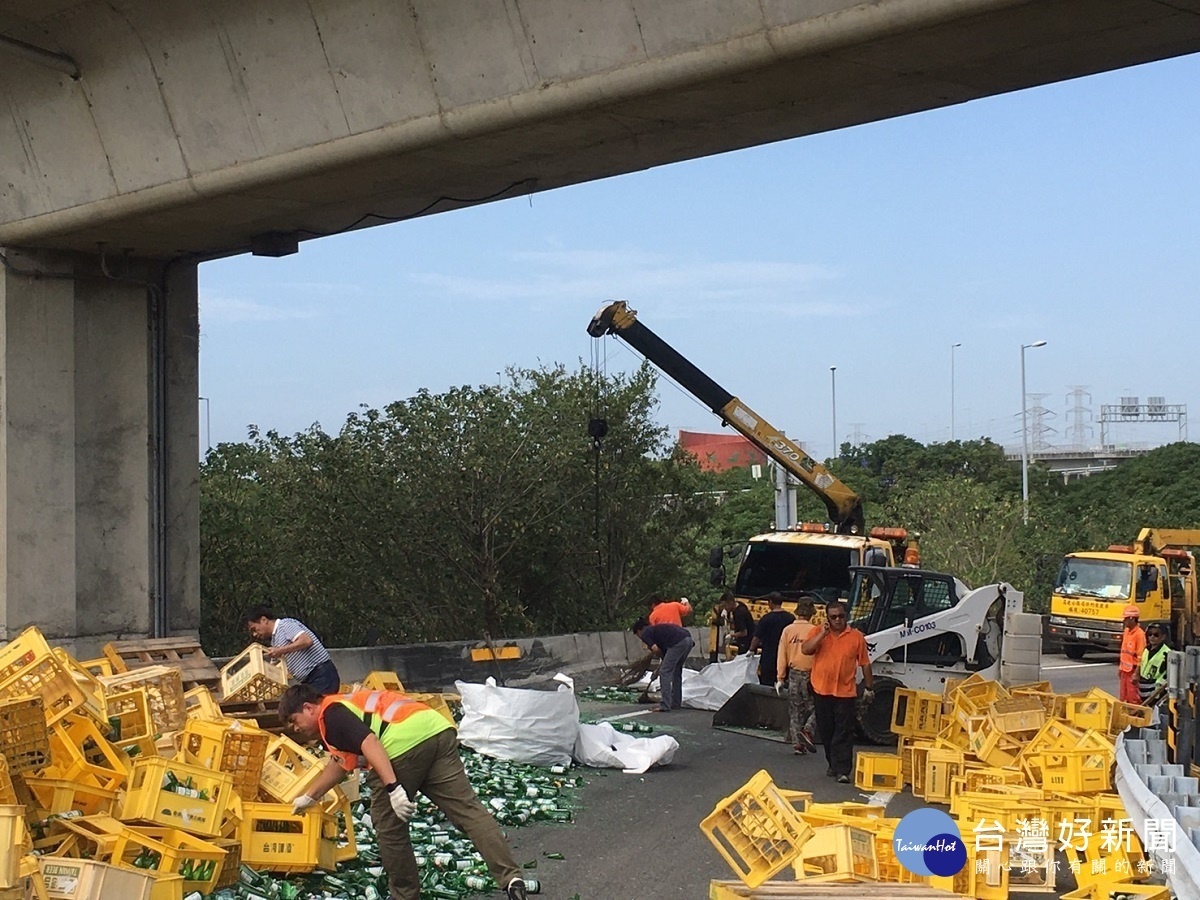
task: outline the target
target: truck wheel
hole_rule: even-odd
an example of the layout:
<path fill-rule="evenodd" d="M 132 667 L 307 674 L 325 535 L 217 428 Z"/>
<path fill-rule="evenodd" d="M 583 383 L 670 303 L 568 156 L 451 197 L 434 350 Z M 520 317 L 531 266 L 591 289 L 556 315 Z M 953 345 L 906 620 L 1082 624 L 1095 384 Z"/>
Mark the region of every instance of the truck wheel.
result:
<path fill-rule="evenodd" d="M 1067 658 L 1073 660 L 1079 660 L 1084 657 L 1086 648 L 1080 645 L 1064 645 L 1064 653 Z"/>
<path fill-rule="evenodd" d="M 857 723 L 859 732 L 869 741 L 878 745 L 896 745 L 899 737 L 891 731 L 892 712 L 895 692 L 897 688 L 904 687 L 901 683 L 893 679 L 885 677 L 875 677 L 874 698 L 869 705 L 865 703 L 860 695 L 857 708 Z"/>

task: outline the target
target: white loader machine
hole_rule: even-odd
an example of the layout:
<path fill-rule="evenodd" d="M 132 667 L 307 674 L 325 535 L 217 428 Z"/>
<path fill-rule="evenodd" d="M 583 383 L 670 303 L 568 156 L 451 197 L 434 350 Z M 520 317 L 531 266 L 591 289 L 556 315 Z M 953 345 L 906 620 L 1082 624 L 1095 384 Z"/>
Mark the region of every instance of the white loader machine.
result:
<path fill-rule="evenodd" d="M 1041 617 L 1023 611 L 1023 594 L 1004 582 L 971 589 L 952 575 L 902 567 L 860 567 L 852 568 L 852 583 L 847 600 L 849 624 L 864 633 L 875 679 L 875 696 L 870 705 L 859 700 L 859 726 L 865 737 L 878 744 L 894 744 L 897 738 L 890 730 L 895 690 L 899 687 L 941 693 L 947 679 L 977 674 L 1009 686 L 1040 680 Z M 776 696 L 773 688 L 745 684 L 714 716 L 714 727 L 755 728 L 769 727 L 786 733 L 788 723 L 787 698 Z"/>

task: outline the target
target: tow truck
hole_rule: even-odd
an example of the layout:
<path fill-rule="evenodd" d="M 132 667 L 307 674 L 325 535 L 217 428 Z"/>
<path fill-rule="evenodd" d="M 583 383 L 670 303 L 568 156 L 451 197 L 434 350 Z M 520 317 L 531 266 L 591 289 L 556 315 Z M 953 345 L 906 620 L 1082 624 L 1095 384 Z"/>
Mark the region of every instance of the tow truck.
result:
<path fill-rule="evenodd" d="M 862 499 L 822 464 L 736 396 L 732 395 L 642 323 L 625 301 L 614 301 L 601 308 L 589 323 L 588 332 L 594 339 L 610 335 L 619 337 L 716 414 L 724 424 L 735 429 L 824 502 L 828 513 L 828 522 L 791 524 L 746 540 L 732 590 L 750 609 L 756 621 L 770 609 L 764 598 L 774 591 L 785 597 L 784 608 L 793 613 L 796 600 L 807 595 L 821 608 L 828 600 L 848 598 L 851 585 L 851 567 L 863 565 L 890 566 L 902 563 L 915 566 L 920 560 L 916 537 L 902 528 L 876 528 L 866 531 Z M 716 547 L 708 554 L 713 585 L 725 584 L 725 547 Z M 715 661 L 720 650 L 715 623 L 710 638 L 710 655 Z"/>
<path fill-rule="evenodd" d="M 763 597 L 777 590 L 793 612 L 795 600 L 807 595 L 820 605 L 837 598 L 847 601 L 852 624 L 866 634 L 876 685 L 874 701 L 858 707 L 859 728 L 876 743 L 895 743 L 890 724 L 895 689 L 902 686 L 937 691 L 947 678 L 971 672 L 1013 683 L 1039 680 L 1040 671 L 1040 617 L 1023 612 L 1023 595 L 1006 583 L 971 589 L 951 575 L 920 570 L 916 542 L 903 528 L 877 528 L 866 533 L 861 499 L 826 468 L 749 407 L 720 386 L 640 322 L 624 300 L 607 304 L 593 317 L 587 332 L 594 338 L 617 335 L 712 410 L 726 424 L 737 430 L 822 499 L 830 515 L 829 524 L 809 523 L 749 538 L 741 560 L 733 591 L 758 618 L 769 609 Z M 786 701 L 776 697 L 773 689 L 747 683 L 714 715 L 714 726 L 786 728 Z M 714 548 L 709 563 L 719 575 L 722 571 L 722 549 Z"/>

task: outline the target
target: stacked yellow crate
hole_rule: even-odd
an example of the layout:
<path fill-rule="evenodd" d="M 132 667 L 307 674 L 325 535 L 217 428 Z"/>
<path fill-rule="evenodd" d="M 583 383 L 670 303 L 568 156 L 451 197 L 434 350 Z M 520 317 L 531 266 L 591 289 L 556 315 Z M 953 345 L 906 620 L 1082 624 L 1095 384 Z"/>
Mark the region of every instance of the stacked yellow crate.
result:
<path fill-rule="evenodd" d="M 227 718 L 205 688 L 183 693 L 180 669 L 157 665 L 114 675 L 105 660 L 79 662 L 61 649 L 51 648 L 37 628 L 31 628 L 0 649 L 0 900 L 12 895 L 46 897 L 46 885 L 87 884 L 146 900 L 178 900 L 195 890 L 205 894 L 236 881 L 239 862 L 282 873 L 335 868 L 337 861 L 356 856 L 349 796 L 339 788 L 303 816 L 292 816 L 290 801 L 310 785 L 326 762 L 299 745 L 258 728 L 253 720 Z M 278 689 L 274 667 L 261 673 L 253 652 L 248 654 L 250 674 L 242 687 L 262 695 Z"/>
<path fill-rule="evenodd" d="M 900 865 L 893 848 L 898 819 L 888 817 L 883 805 L 813 803 L 808 795 L 793 809 L 787 791 L 779 791 L 762 771 L 740 791 L 725 800 L 701 826 L 744 882 L 752 888 L 783 869 L 789 856 L 796 880 L 827 882 L 915 882 L 981 900 L 1006 900 L 1010 891 L 1050 891 L 1055 887 L 1055 854 L 1070 826 L 1090 823 L 1092 841 L 1076 841 L 1065 849 L 1079 887 L 1070 900 L 1108 900 L 1111 893 L 1165 900 L 1162 888 L 1140 883 L 1142 848 L 1132 828 L 1116 831 L 1118 840 L 1100 840 L 1101 828 L 1116 830 L 1127 817 L 1121 799 L 1110 790 L 1115 735 L 1127 726 L 1146 724 L 1148 711 L 1119 701 L 1099 689 L 1072 696 L 1054 695 L 1045 681 L 1011 689 L 975 676 L 948 681 L 943 696 L 904 688 L 896 691 L 892 728 L 900 740 L 896 753 L 860 752 L 857 757 L 855 785 L 867 791 L 900 791 L 907 784 L 915 795 L 948 805 L 966 846 L 967 864 L 954 876 L 916 876 Z M 775 822 L 773 817 L 787 818 L 787 828 Z"/>

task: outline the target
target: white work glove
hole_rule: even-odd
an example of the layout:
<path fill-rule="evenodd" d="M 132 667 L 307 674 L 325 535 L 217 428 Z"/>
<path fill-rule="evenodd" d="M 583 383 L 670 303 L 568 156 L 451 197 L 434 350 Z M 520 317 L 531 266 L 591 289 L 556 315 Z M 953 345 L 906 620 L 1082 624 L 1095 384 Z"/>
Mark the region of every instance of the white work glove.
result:
<path fill-rule="evenodd" d="M 784 691 L 785 683 L 784 681 L 777 681 L 774 686 L 777 696 L 781 696 Z"/>
<path fill-rule="evenodd" d="M 875 694 L 874 689 L 868 688 L 863 690 L 863 698 L 864 702 L 868 704 L 872 702 L 874 698 Z"/>
<path fill-rule="evenodd" d="M 407 822 L 413 815 L 417 808 L 416 804 L 410 800 L 405 790 L 401 785 L 397 784 L 388 795 L 389 801 L 393 810 L 398 818 L 403 822 Z"/>
<path fill-rule="evenodd" d="M 306 809 L 316 805 L 316 800 L 310 796 L 302 794 L 293 800 L 292 815 L 299 815 Z"/>

